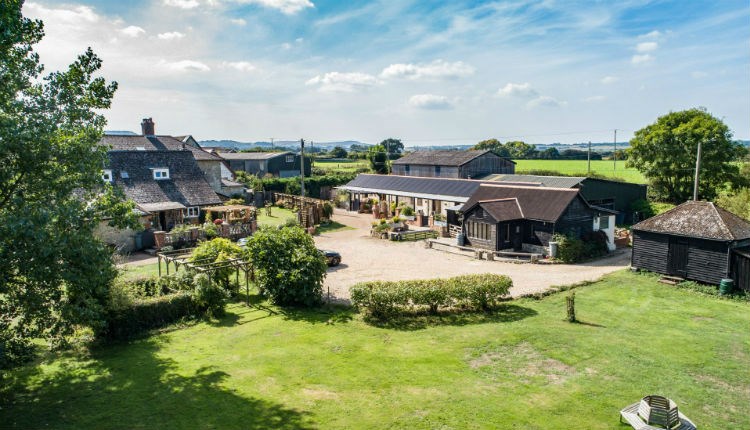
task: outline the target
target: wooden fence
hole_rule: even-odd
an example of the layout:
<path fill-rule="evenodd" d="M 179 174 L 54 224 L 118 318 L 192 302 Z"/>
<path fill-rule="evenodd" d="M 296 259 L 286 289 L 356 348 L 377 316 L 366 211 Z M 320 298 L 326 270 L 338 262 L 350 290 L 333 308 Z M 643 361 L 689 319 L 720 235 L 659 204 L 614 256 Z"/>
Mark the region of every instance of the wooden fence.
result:
<path fill-rule="evenodd" d="M 301 226 L 306 228 L 320 224 L 323 219 L 323 205 L 327 201 L 308 197 L 279 193 L 273 193 L 273 200 L 277 205 L 280 204 L 288 208 L 296 208 L 298 212 L 298 220 Z"/>
<path fill-rule="evenodd" d="M 389 235 L 389 239 L 395 241 L 405 241 L 420 240 L 437 238 L 439 235 L 437 231 L 431 230 L 420 230 L 418 231 L 390 232 Z"/>

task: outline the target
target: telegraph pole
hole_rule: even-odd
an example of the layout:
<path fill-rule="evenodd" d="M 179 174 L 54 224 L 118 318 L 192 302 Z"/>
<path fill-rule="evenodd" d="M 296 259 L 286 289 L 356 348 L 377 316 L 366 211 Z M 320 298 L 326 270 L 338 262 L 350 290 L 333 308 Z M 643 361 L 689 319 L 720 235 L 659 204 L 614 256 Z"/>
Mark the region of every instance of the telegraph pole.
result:
<path fill-rule="evenodd" d="M 300 139 L 300 144 L 301 152 L 300 150 L 301 164 L 300 170 L 301 174 L 301 197 L 305 198 L 305 190 L 304 181 L 305 171 L 304 152 L 304 139 Z"/>
<path fill-rule="evenodd" d="M 311 139 L 310 144 L 311 148 L 310 153 L 311 151 L 311 170 L 314 166 L 315 154 L 314 147 L 314 143 Z"/>
<path fill-rule="evenodd" d="M 616 171 L 617 153 L 616 155 L 617 147 L 617 129 L 614 129 L 614 147 L 613 154 L 614 166 L 613 170 Z"/>
<path fill-rule="evenodd" d="M 591 141 L 588 141 L 588 173 L 590 176 L 591 170 Z"/>
<path fill-rule="evenodd" d="M 694 185 L 693 200 L 698 201 L 699 178 L 699 174 L 701 161 L 701 141 L 698 142 L 697 152 L 695 172 Z"/>
<path fill-rule="evenodd" d="M 272 137 L 270 139 L 271 147 L 273 150 L 274 146 L 274 137 Z"/>

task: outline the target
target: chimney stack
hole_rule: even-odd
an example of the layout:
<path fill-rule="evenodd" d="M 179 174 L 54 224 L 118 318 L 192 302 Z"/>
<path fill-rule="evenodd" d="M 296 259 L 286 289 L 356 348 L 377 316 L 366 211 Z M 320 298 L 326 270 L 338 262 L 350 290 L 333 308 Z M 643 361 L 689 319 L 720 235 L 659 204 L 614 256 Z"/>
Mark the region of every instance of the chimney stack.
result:
<path fill-rule="evenodd" d="M 153 118 L 144 118 L 142 121 L 141 125 L 142 129 L 142 134 L 146 136 L 153 135 L 155 135 L 155 125 L 152 119 Z"/>

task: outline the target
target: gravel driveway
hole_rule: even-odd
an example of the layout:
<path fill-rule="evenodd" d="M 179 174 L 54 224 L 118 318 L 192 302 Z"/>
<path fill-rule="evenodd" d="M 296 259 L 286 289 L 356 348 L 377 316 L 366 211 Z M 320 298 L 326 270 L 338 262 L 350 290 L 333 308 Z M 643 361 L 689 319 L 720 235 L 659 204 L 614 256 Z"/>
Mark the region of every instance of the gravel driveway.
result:
<path fill-rule="evenodd" d="M 337 222 L 351 226 L 356 229 L 323 234 L 315 237 L 315 242 L 319 248 L 338 251 L 342 256 L 341 266 L 329 268 L 325 282 L 324 295 L 329 287 L 332 296 L 341 299 L 349 299 L 349 287 L 361 281 L 418 279 L 455 276 L 476 273 L 496 273 L 510 276 L 514 285 L 509 292 L 514 296 L 543 291 L 554 285 L 565 285 L 584 281 L 595 280 L 608 273 L 628 267 L 630 260 L 630 252 L 579 265 L 549 264 L 520 264 L 496 261 L 477 260 L 461 255 L 425 248 L 424 241 L 410 242 L 395 242 L 371 238 L 368 234 L 372 217 L 336 209 L 334 218 Z"/>

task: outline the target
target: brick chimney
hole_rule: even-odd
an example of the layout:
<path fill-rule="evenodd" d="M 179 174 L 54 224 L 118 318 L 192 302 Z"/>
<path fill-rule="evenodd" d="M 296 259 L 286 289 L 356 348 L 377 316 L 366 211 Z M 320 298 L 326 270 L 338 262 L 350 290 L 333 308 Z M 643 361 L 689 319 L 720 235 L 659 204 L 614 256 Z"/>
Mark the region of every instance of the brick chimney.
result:
<path fill-rule="evenodd" d="M 141 125 L 142 129 L 142 134 L 147 136 L 150 135 L 155 135 L 155 125 L 152 119 L 153 118 L 144 118 L 142 121 Z"/>

